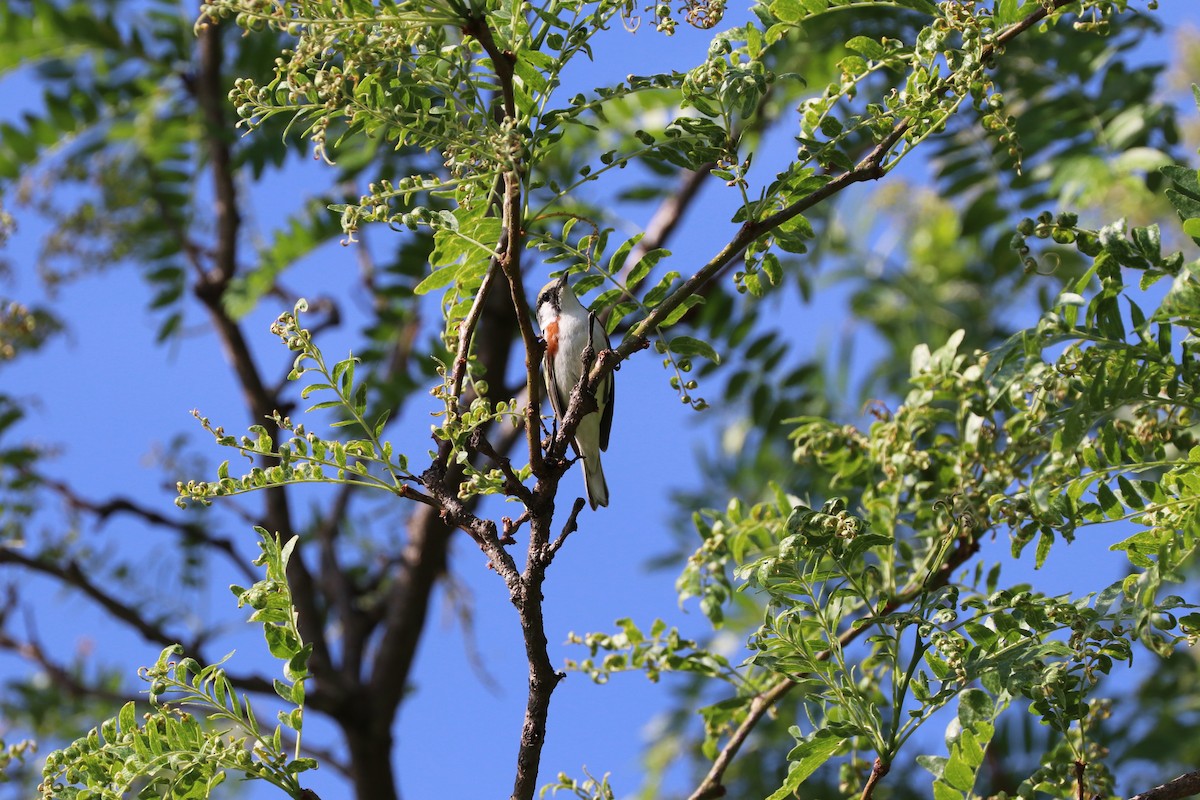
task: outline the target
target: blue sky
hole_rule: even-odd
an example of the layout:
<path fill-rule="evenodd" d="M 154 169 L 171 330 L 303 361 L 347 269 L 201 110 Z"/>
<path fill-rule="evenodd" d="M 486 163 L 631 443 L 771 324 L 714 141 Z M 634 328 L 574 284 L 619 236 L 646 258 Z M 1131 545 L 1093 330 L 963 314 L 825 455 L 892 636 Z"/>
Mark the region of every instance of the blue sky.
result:
<path fill-rule="evenodd" d="M 149 292 L 127 267 L 120 274 L 86 278 L 64 287 L 55 303 L 70 329 L 38 355 L 4 366 L 3 391 L 37 400 L 18 433 L 59 451 L 47 469 L 96 500 L 116 491 L 173 514 L 172 494 L 148 455 L 168 447 L 176 432 L 197 434 L 189 451 L 209 458 L 209 478 L 216 463 L 228 457 L 207 443 L 188 412 L 195 407 L 232 432 L 249 424 L 215 339 L 203 332 L 160 347 L 152 343 L 159 319 L 147 310 Z M 693 454 L 713 448 L 718 430 L 679 401 L 657 359 L 649 352 L 621 368 L 611 448 L 603 458 L 613 500 L 610 508 L 587 514 L 550 571 L 546 587 L 546 623 L 554 661 L 583 654 L 562 645 L 569 632 L 613 630 L 613 620 L 628 616 L 647 626 L 656 616 L 697 635 L 708 627 L 696 609 L 677 607 L 673 571 L 650 571 L 642 565 L 671 546 L 668 528 L 681 512 L 668 500 L 673 489 L 696 489 L 700 479 Z M 441 588 L 419 656 L 412 697 L 403 706 L 397 734 L 397 765 L 404 797 L 493 798 L 510 789 L 524 703 L 526 667 L 516 618 L 504 587 L 466 536 L 459 536 L 452 551 L 453 589 Z M 621 676 L 603 687 L 571 674 L 554 695 L 541 782 L 561 771 L 580 777 L 582 766 L 599 775 L 611 771 L 620 797 L 638 788 L 642 773 L 639 755 L 668 694 L 639 675 Z M 88 646 L 110 664 L 124 666 L 131 677 L 138 665 L 153 663 L 159 649 L 115 627 L 89 605 L 46 584 L 37 624 L 42 641 L 62 659 Z M 632 36 L 616 28 L 598 43 L 596 63 L 567 78 L 585 88 L 625 74 L 687 68 L 702 59 L 708 36 L 682 28 L 670 41 L 645 28 Z M 216 563 L 207 590 L 161 586 L 202 617 L 230 620 L 235 663 L 258 663 L 261 639 L 256 631 L 235 626 L 238 615 L 225 586 L 238 578 Z M 287 285 L 304 294 L 334 293 L 355 309 L 353 253 L 333 243 L 288 274 Z M 712 185 L 689 215 L 684 236 L 670 244 L 680 266 L 710 258 L 718 240 L 698 235 L 713 219 L 724 225 L 730 200 Z M 254 225 L 268 231 L 291 209 L 278 198 L 302 198 L 319 163 L 308 163 L 255 190 Z M 31 267 L 41 231 L 36 219 L 18 217 L 21 227 L 4 254 L 16 269 L 2 293 L 31 302 L 43 295 Z M 765 305 L 766 314 L 803 313 L 813 353 L 830 344 L 847 320 L 845 309 L 832 301 L 803 309 L 789 296 Z M 254 350 L 281 375 L 290 359 L 267 329 L 280 310 L 269 298 L 245 323 Z M 427 409 L 415 408 L 393 428 L 398 447 L 418 456 L 428 448 Z M 120 518 L 106 525 L 106 545 L 124 552 L 162 535 Z M 1200 8 L 1188 0 L 1164 0 L 1158 13 L 1169 30 L 1180 24 L 1200 24 Z M 1085 550 L 1091 569 L 1117 575 L 1122 562 L 1099 545 Z M 342 357 L 354 344 L 352 330 L 321 339 L 330 359 Z M 341 796 L 333 773 L 319 773 L 312 785 L 327 800 Z M 28 95 L 20 79 L 0 82 L 8 109 Z M 24 663 L 3 655 L 0 678 L 25 673 Z M 455 613 L 469 598 L 474 633 L 466 634 Z M 491 680 L 483 681 L 465 657 L 469 642 Z M 1164 42 L 1147 44 L 1143 58 L 1162 57 Z M 1069 589 L 1071 574 L 1050 571 L 1051 580 Z M 566 490 L 582 493 L 582 477 L 568 475 Z M 373 246 L 392 234 L 381 229 L 363 237 Z M 193 306 L 188 321 L 199 328 L 204 318 Z M 531 274 L 529 287 L 541 286 L 545 275 Z M 86 519 L 80 537 L 97 536 Z M 328 728 L 312 717 L 312 733 Z M 252 797 L 276 796 L 263 786 Z M 43 524 L 61 524 L 62 515 L 52 515 Z M 254 533 L 243 527 L 248 550 Z"/>

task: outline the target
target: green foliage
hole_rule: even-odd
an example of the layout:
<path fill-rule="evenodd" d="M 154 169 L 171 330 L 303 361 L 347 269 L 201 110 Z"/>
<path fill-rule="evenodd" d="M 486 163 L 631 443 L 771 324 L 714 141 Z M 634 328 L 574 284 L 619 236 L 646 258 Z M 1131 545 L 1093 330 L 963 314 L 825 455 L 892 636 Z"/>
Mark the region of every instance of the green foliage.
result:
<path fill-rule="evenodd" d="M 24 763 L 27 754 L 37 749 L 31 740 L 24 740 L 11 744 L 6 744 L 0 739 L 0 783 L 11 781 L 11 774 L 14 766 Z"/>
<path fill-rule="evenodd" d="M 632 620 L 624 619 L 616 621 L 621 632 L 613 635 L 591 634 L 582 637 L 572 634 L 567 637 L 570 643 L 583 645 L 589 649 L 590 657 L 581 661 L 567 660 L 567 668 L 585 673 L 598 683 L 606 683 L 612 674 L 627 671 L 641 671 L 652 681 L 657 682 L 662 672 L 686 672 L 726 680 L 735 684 L 741 679 L 724 656 L 700 649 L 695 642 L 682 638 L 676 628 L 669 628 L 662 620 L 655 620 L 648 634 L 644 634 Z M 606 654 L 597 664 L 596 656 L 602 652 Z"/>
<path fill-rule="evenodd" d="M 277 392 L 253 393 L 256 420 L 247 437 L 196 416 L 220 446 L 234 448 L 251 466 L 233 478 L 228 461 L 213 480 L 179 483 L 179 505 L 308 482 L 378 489 L 435 509 L 438 524 L 467 531 L 502 577 L 521 618 L 531 670 L 531 720 L 519 767 L 535 774 L 554 676 L 542 627 L 543 572 L 577 523 L 580 504 L 553 540 L 549 532 L 572 433 L 556 425 L 543 440 L 536 363 L 542 354 L 528 318 L 526 287 L 545 266 L 578 275 L 608 333 L 624 335 L 589 376 L 594 382 L 653 341 L 682 402 L 701 410 L 700 379 L 730 365 L 721 404 L 748 406 L 748 467 L 723 511 L 695 511 L 701 545 L 688 560 L 677 586 L 715 625 L 735 628 L 749 612 L 757 626 L 746 638 L 749 656 L 740 666 L 657 619 L 646 632 L 624 618 L 617 633 L 572 637 L 589 654 L 569 665 L 603 683 L 611 674 L 673 672 L 733 694 L 702 709 L 705 761 L 789 694 L 787 747 L 756 796 L 788 797 L 837 759 L 845 793 L 864 797 L 934 714 L 956 712 L 943 753 L 917 757 L 940 800 L 973 796 L 1003 714 L 1026 707 L 1056 735 L 1049 762 L 1019 792 L 1061 793 L 1072 780 L 1105 797 L 1113 790 L 1092 730 L 1104 723 L 1103 678 L 1141 646 L 1165 656 L 1200 632 L 1200 615 L 1166 586 L 1183 580 L 1196 548 L 1200 442 L 1195 442 L 1197 266 L 1162 252 L 1158 228 L 1138 222 L 1090 229 L 1069 212 L 1022 221 L 1015 236 L 1006 228 L 1013 210 L 1090 195 L 1109 182 L 1144 189 L 1169 181 L 1185 234 L 1200 238 L 1200 181 L 1183 166 L 1143 175 L 1167 162 L 1175 133 L 1170 110 L 1152 98 L 1154 69 L 1127 71 L 1118 57 L 1138 39 L 1123 3 L 784 0 L 754 5 L 749 22 L 713 35 L 701 63 L 683 72 L 632 76 L 565 99 L 562 79 L 617 17 L 634 25 L 636 5 L 550 0 L 536 7 L 506 0 L 215 0 L 202 6 L 208 89 L 228 93 L 243 126 L 257 135 L 236 143 L 202 101 L 185 26 L 156 2 L 145 23 L 129 24 L 112 6 L 30 0 L 0 13 L 0 72 L 38 60 L 47 90 L 43 109 L 0 127 L 0 183 L 7 191 L 34 164 L 95 194 L 58 209 L 46 200 L 56 230 L 43 261 L 70 260 L 81 272 L 135 259 L 151 286 L 162 339 L 179 333 L 192 272 L 195 295 L 229 332 L 308 254 L 340 234 L 348 245 L 373 222 L 402 233 L 396 259 L 372 286 L 371 350 L 329 364 L 301 317 L 303 300 L 271 329 L 291 352 L 305 413 L 327 414 L 354 438 L 323 438 L 292 422 Z M 302 644 L 284 569 L 299 535 L 285 545 L 259 529 L 268 578 L 236 593 L 286 667 L 270 685 L 287 706 L 273 732 L 261 727 L 218 663 L 207 667 L 171 647 L 145 673 L 153 706 L 143 717 L 128 703 L 117 716 L 49 759 L 43 793 L 48 796 L 207 796 L 229 770 L 302 794 L 297 773 L 315 765 L 284 751 L 284 728 L 300 745 L 309 646 Z M 860 280 L 874 265 L 841 274 L 856 279 L 850 305 L 889 339 L 881 384 L 907 393 L 893 410 L 876 403 L 865 427 L 831 419 L 823 380 L 811 363 L 787 368 L 784 332 L 754 317 L 790 281 L 811 292 L 812 263 L 829 252 L 854 260 L 874 237 L 842 237 L 830 222 L 829 199 L 855 184 L 887 178 L 908 155 L 933 138 L 942 195 L 906 210 L 913 234 L 905 272 Z M 731 197 L 729 233 L 707 261 L 681 266 L 656 237 L 613 233 L 628 228 L 608 201 L 591 195 L 614 183 L 629 201 L 663 198 L 669 174 L 715 177 Z M 1134 526 L 1114 548 L 1129 557 L 1130 577 L 1094 592 L 1050 597 L 974 560 L 984 540 L 1008 532 L 1014 554 L 1041 566 L 1086 527 L 1117 522 Z M 341 186 L 318 192 L 264 238 L 254 267 L 242 268 L 234 198 L 238 176 L 260 177 L 302 140 L 335 165 Z M 359 581 L 365 557 L 344 574 L 321 574 L 341 597 L 303 596 L 318 629 L 342 610 L 364 650 L 394 606 L 371 605 L 388 573 Z M 389 419 L 423 379 L 432 381 L 434 451 L 422 472 L 385 435 Z M 1036 326 L 995 345 L 1008 333 L 995 298 L 1037 272 L 1067 286 Z M 710 29 L 724 17 L 721 0 L 654 5 L 654 26 L 670 35 L 683 12 L 688 23 Z M 31 349 L 53 319 L 15 309 L 3 319 L 1 349 Z M 794 121 L 795 157 L 778 164 L 761 157 L 761 136 L 778 119 Z M 498 362 L 484 367 L 480 332 L 484 304 L 506 303 Z M 444 322 L 439 339 L 414 348 L 423 297 L 437 298 Z M 516 520 L 475 517 L 474 500 L 504 494 L 524 505 Z M 429 351 L 393 375 L 382 364 L 396 328 L 410 337 L 404 347 Z M 23 448 L 2 450 L 6 492 L 31 480 Z M 488 435 L 524 429 L 528 457 L 514 466 Z M 551 784 L 582 798 L 613 797 L 607 778 Z M 1173 281 L 1161 302 L 1125 285 L 1130 270 L 1145 289 L 1164 277 Z M 519 335 L 527 372 L 515 383 L 503 372 Z M 213 189 L 216 204 L 194 182 L 201 167 L 235 188 Z M 507 550 L 529 523 L 529 552 L 523 572 Z M 208 207 L 227 230 L 206 247 Z M 20 415 L 0 397 L 0 432 Z"/>
<path fill-rule="evenodd" d="M 366 438 L 344 441 L 323 439 L 277 414 L 274 420 L 279 429 L 293 433 L 289 440 L 277 446 L 264 426 L 251 426 L 250 435 L 239 437 L 230 436 L 196 412 L 195 416 L 215 438 L 218 445 L 236 449 L 253 462 L 254 457 L 265 457 L 277 462 L 265 468 L 255 468 L 239 479 L 230 478 L 228 461 L 221 466 L 217 481 L 180 483 L 178 504 L 185 508 L 188 501 L 208 504 L 214 498 L 291 483 L 313 482 L 350 483 L 395 491 L 414 478 L 407 470 L 407 458 L 402 455 L 394 455 L 391 444 L 381 438 L 388 418 L 383 414 L 373 422 L 369 421 L 365 385 L 355 382 L 356 359 L 352 357 L 328 367 L 321 352 L 315 347 L 310 331 L 299 326 L 299 315 L 308 308 L 302 299 L 292 312 L 282 314 L 272 328 L 290 350 L 297 353 L 289 379 L 296 380 L 315 372 L 319 381 L 305 385 L 302 398 L 321 391 L 332 393 L 335 398 L 313 404 L 306 411 L 335 410 L 344 415 L 332 423 L 333 427 L 357 426 Z"/>
<path fill-rule="evenodd" d="M 958 721 L 947 741 L 947 753 L 917 759 L 934 775 L 933 795 L 945 799 L 970 796 L 998 717 L 1015 698 L 1024 698 L 1030 712 L 1059 734 L 1045 767 L 1022 784 L 1021 797 L 1078 782 L 1106 797 L 1113 781 L 1088 729 L 1106 720 L 1109 706 L 1096 696 L 1102 677 L 1132 660 L 1138 644 L 1164 657 L 1197 635 L 1195 605 L 1165 591 L 1167 584 L 1182 582 L 1196 548 L 1200 451 L 1194 439 L 1197 385 L 1192 348 L 1200 333 L 1197 269 L 1178 253 L 1162 254 L 1158 227 L 1083 229 L 1072 215 L 1044 215 L 1022 222 L 1011 245 L 1031 259 L 1028 237 L 1073 246 L 1092 263 L 1037 324 L 990 353 L 962 353 L 962 331 L 936 350 L 919 345 L 911 357 L 911 390 L 894 412 L 880 407 L 867 430 L 816 417 L 794 419 L 795 458 L 812 463 L 858 510 L 835 498 L 814 511 L 776 488 L 774 500 L 750 506 L 738 501 L 694 517 L 703 542 L 678 582 L 682 597 L 701 597 L 701 609 L 719 626 L 735 593 L 749 594 L 766 608 L 761 625 L 748 641 L 749 657 L 726 682 L 738 687 L 736 698 L 705 711 L 707 753 L 769 693 L 797 692 L 808 724 L 796 727 L 788 775 L 775 797 L 787 797 L 823 763 L 848 750 L 872 752 L 885 769 L 919 727 L 939 710 L 957 701 Z M 1001 564 L 962 568 L 997 531 L 1008 530 L 1015 557 L 1035 540 L 1034 567 L 1050 559 L 1055 541 L 1073 540 L 1085 526 L 1132 522 L 1136 531 L 1110 547 L 1127 555 L 1131 573 L 1115 585 L 1051 598 L 1023 584 L 1003 585 Z M 625 633 L 615 637 L 582 637 L 592 649 L 618 641 L 631 653 L 603 663 L 608 672 L 639 665 L 654 678 L 666 664 L 680 670 L 705 661 L 702 646 L 678 639 L 676 652 Z M 1140 275 L 1141 290 L 1168 276 L 1174 282 L 1152 311 L 1142 311 L 1138 288 L 1125 286 L 1125 270 Z M 1172 168 L 1173 201 L 1187 220 L 1195 172 Z M 596 672 L 591 660 L 576 667 Z"/>
<path fill-rule="evenodd" d="M 179 482 L 177 505 L 186 508 L 189 502 L 208 506 L 214 499 L 283 485 L 305 483 L 347 484 L 385 490 L 401 496 L 411 496 L 409 483 L 419 483 L 419 478 L 408 470 L 408 456 L 395 452 L 391 442 L 382 437 L 389 418 L 385 411 L 372 419 L 368 406 L 367 384 L 354 381 L 358 359 L 351 357 L 328 366 L 310 331 L 300 325 L 300 315 L 307 310 L 307 302 L 300 300 L 293 311 L 282 314 L 271 328 L 296 356 L 288 380 L 317 377 L 315 382 L 307 382 L 300 394 L 303 399 L 317 392 L 332 393 L 333 399 L 315 402 L 305 412 L 332 411 L 339 413 L 331 428 L 357 427 L 365 438 L 344 440 L 323 438 L 277 413 L 271 419 L 279 429 L 292 435 L 278 445 L 263 425 L 250 426 L 248 435 L 234 437 L 195 411 L 194 415 L 220 446 L 233 448 L 253 463 L 258 458 L 265 466 L 255 466 L 238 478 L 231 477 L 228 460 L 219 467 L 217 480 Z M 472 448 L 472 434 L 496 420 L 520 425 L 524 418 L 513 402 L 488 402 L 485 382 L 474 382 L 478 393 L 469 408 L 459 411 L 448 381 L 433 393 L 445 402 L 445 410 L 435 415 L 446 418 L 445 424 L 433 426 L 433 437 L 452 444 L 451 459 L 463 466 L 470 485 L 463 488 L 464 494 L 500 492 L 506 485 L 507 478 L 498 470 L 480 470 L 473 467 L 467 457 Z M 527 467 L 519 477 L 528 477 Z"/>
<path fill-rule="evenodd" d="M 539 797 L 558 796 L 560 791 L 568 791 L 581 800 L 614 800 L 615 794 L 608 781 L 608 773 L 598 780 L 584 769 L 584 773 L 587 777 L 582 782 L 563 773 L 558 774 L 556 783 L 548 784 L 540 790 Z"/>
<path fill-rule="evenodd" d="M 265 567 L 265 578 L 249 588 L 231 587 L 240 604 L 255 609 L 249 621 L 262 624 L 271 655 L 283 664 L 283 679 L 274 680 L 275 692 L 287 705 L 273 730 L 262 728 L 246 695 L 239 698 L 222 666 L 232 655 L 205 667 L 191 658 L 175 659 L 184 654 L 180 645 L 165 648 L 155 664 L 139 672 L 149 685 L 149 710 L 139 717 L 136 702 L 127 702 L 117 715 L 63 749 L 51 753 L 46 760 L 40 794 L 42 798 L 111 798 L 135 797 L 207 798 L 231 771 L 247 779 L 266 780 L 297 800 L 305 796 L 299 780 L 300 773 L 317 767 L 315 760 L 298 756 L 303 722 L 304 686 L 311 646 L 301 642 L 285 573 L 296 539 L 281 546 L 277 537 L 259 528 L 261 555 L 255 564 Z M 286 752 L 283 728 L 294 730 L 295 754 Z"/>

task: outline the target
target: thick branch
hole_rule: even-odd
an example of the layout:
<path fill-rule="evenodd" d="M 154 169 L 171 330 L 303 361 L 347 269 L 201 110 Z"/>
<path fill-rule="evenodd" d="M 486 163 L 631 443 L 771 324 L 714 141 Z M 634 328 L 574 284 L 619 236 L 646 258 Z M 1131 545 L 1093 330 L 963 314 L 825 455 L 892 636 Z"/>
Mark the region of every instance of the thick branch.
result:
<path fill-rule="evenodd" d="M 535 537 L 531 533 L 531 558 L 525 573 L 521 592 L 514 594 L 513 601 L 519 611 L 529 670 L 527 702 L 518 751 L 517 768 L 511 800 L 530 800 L 535 796 L 541 755 L 545 739 L 547 717 L 552 693 L 564 674 L 555 671 L 549 657 L 544 625 L 542 587 L 545 566 L 532 558 L 532 543 Z M 539 523 L 534 519 L 534 531 Z"/>
<path fill-rule="evenodd" d="M 1200 795 L 1200 770 L 1196 770 L 1180 776 L 1166 783 L 1130 798 L 1130 800 L 1177 800 Z"/>
<path fill-rule="evenodd" d="M 537 508 L 531 508 L 530 530 L 525 569 L 521 577 L 520 590 L 512 593 L 512 600 L 519 613 L 529 672 L 526 710 L 519 744 L 516 775 L 511 800 L 532 800 L 535 794 L 542 750 L 545 741 L 547 717 L 552 694 L 564 674 L 555 670 L 549 656 L 544 621 L 542 588 L 546 569 L 554 555 L 549 546 L 554 497 L 561 471 L 548 481 L 539 479 L 537 488 L 549 501 Z"/>
<path fill-rule="evenodd" d="M 222 76 L 223 53 L 222 26 L 214 20 L 201 27 L 198 33 L 200 63 L 194 86 L 196 98 L 205 121 L 207 150 L 212 171 L 217 241 L 214 267 L 207 272 L 206 281 L 220 287 L 226 286 L 236 273 L 238 237 L 241 221 L 235 184 L 230 144 L 231 130 L 226 118 L 227 93 Z"/>
<path fill-rule="evenodd" d="M 486 17 L 482 16 L 469 18 L 463 30 L 477 39 L 491 60 L 497 76 L 501 91 L 505 116 L 509 119 L 517 119 L 513 82 L 516 59 L 512 52 L 500 50 Z"/>
<path fill-rule="evenodd" d="M 861 795 L 860 800 L 872 800 L 874 790 L 879 781 L 889 773 L 890 765 L 876 758 L 866 784 Z"/>

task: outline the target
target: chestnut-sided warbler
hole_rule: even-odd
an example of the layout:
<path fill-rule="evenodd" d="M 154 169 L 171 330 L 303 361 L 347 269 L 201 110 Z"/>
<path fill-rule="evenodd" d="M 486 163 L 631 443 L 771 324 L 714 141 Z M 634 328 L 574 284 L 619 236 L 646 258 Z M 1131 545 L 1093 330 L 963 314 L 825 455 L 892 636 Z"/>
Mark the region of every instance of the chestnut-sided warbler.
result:
<path fill-rule="evenodd" d="M 543 287 L 538 296 L 536 314 L 546 345 L 543 367 L 547 392 L 555 416 L 561 421 L 566 415 L 572 390 L 578 383 L 583 370 L 582 354 L 588 340 L 596 354 L 610 347 L 607 335 L 601 322 L 592 318 L 568 285 L 565 274 Z M 608 491 L 600 459 L 600 451 L 607 449 L 612 425 L 614 397 L 614 377 L 610 374 L 600 382 L 595 394 L 597 410 L 582 417 L 575 432 L 574 449 L 583 461 L 585 482 L 588 499 L 592 509 L 608 505 Z"/>

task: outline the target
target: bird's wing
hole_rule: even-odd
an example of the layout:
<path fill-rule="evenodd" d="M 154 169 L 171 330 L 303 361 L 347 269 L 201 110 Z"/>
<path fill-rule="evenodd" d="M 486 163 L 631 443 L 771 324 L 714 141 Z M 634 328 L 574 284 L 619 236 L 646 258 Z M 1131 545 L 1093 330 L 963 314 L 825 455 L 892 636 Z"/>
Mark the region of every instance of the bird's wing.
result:
<path fill-rule="evenodd" d="M 606 385 L 600 388 L 604 405 L 602 411 L 600 429 L 600 447 L 602 451 L 606 451 L 608 447 L 612 425 L 615 396 L 615 374 L 610 372 L 605 381 Z M 605 349 L 611 349 L 610 341 L 603 325 L 596 321 L 599 326 L 599 332 L 603 339 Z M 593 330 L 593 340 L 595 331 Z"/>
<path fill-rule="evenodd" d="M 567 398 L 562 397 L 558 389 L 554 364 L 556 359 L 558 347 L 558 322 L 553 322 L 546 326 L 544 333 L 548 344 L 543 359 L 543 369 L 547 394 L 553 411 L 556 417 L 561 420 L 565 414 L 568 405 Z"/>
<path fill-rule="evenodd" d="M 612 426 L 615 395 L 615 382 L 614 375 L 610 373 L 606 380 L 607 385 L 604 394 L 605 405 L 602 414 L 600 429 L 600 446 L 601 450 L 607 450 Z"/>

